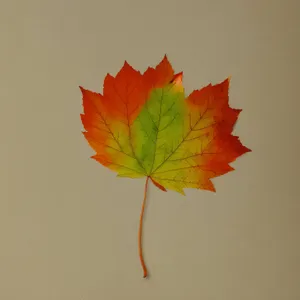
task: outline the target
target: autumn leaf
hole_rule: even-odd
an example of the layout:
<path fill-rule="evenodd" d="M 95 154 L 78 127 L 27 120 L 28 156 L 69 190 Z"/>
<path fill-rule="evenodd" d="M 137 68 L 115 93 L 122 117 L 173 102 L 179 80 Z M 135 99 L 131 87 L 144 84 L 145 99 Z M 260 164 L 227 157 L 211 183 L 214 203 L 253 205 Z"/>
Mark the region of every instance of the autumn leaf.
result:
<path fill-rule="evenodd" d="M 105 78 L 102 94 L 93 92 L 80 87 L 82 92 L 84 113 L 81 118 L 85 130 L 83 133 L 86 139 L 95 152 L 94 159 L 106 167 L 114 171 L 121 177 L 139 178 L 146 177 L 145 192 L 140 219 L 139 236 L 139 248 L 140 258 L 145 278 L 147 271 L 142 252 L 142 225 L 146 195 L 149 180 L 162 191 L 172 190 L 184 194 L 184 188 L 194 188 L 216 192 L 211 179 L 234 170 L 230 165 L 237 158 L 250 150 L 242 144 L 237 136 L 232 135 L 233 128 L 241 111 L 230 107 L 228 102 L 229 78 L 216 85 L 209 85 L 186 96 L 182 82 L 183 72 L 176 74 L 166 56 L 155 68 L 149 67 L 143 74 L 133 68 L 126 62 L 115 77 L 108 74 Z"/>

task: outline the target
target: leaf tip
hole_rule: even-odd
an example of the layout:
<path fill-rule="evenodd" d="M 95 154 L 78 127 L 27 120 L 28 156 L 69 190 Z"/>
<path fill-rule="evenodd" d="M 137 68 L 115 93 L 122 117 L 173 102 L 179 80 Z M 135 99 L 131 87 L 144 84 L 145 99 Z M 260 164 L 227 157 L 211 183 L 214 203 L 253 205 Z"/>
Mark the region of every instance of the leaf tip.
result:
<path fill-rule="evenodd" d="M 244 146 L 244 149 L 245 153 L 252 152 L 252 149 L 249 148 Z"/>
<path fill-rule="evenodd" d="M 81 86 L 79 86 L 80 91 L 83 93 L 84 93 L 85 89 Z"/>
<path fill-rule="evenodd" d="M 161 64 L 164 64 L 168 66 L 170 65 L 170 62 L 168 58 L 167 54 L 164 54 L 163 58 L 161 62 Z"/>
<path fill-rule="evenodd" d="M 183 76 L 183 72 L 182 72 L 175 74 L 172 81 L 177 84 L 183 83 L 182 82 Z"/>
<path fill-rule="evenodd" d="M 127 60 L 125 60 L 123 66 L 124 69 L 127 69 L 125 68 L 129 69 L 133 69 L 133 67 L 129 64 Z"/>
<path fill-rule="evenodd" d="M 216 188 L 213 186 L 210 190 L 211 192 L 216 193 Z"/>

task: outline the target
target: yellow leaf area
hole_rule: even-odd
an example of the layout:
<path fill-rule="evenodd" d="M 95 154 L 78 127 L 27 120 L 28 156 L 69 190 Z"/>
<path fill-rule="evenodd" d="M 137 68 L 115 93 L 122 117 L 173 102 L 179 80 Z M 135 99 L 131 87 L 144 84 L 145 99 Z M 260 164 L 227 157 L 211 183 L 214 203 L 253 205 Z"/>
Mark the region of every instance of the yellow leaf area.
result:
<path fill-rule="evenodd" d="M 238 137 L 232 135 L 233 127 L 241 110 L 230 108 L 228 102 L 229 78 L 217 85 L 209 85 L 186 96 L 182 82 L 182 73 L 175 74 L 166 56 L 156 68 L 148 68 L 143 74 L 133 69 L 126 61 L 122 68 L 116 76 L 107 75 L 104 82 L 103 94 L 95 93 L 82 88 L 84 112 L 81 116 L 85 130 L 84 135 L 96 154 L 92 157 L 105 166 L 118 173 L 118 176 L 134 178 L 149 177 L 160 190 L 171 190 L 184 194 L 184 188 L 192 188 L 215 191 L 214 186 L 211 179 L 234 170 L 229 164 L 244 153 L 252 151 L 242 145 Z"/>

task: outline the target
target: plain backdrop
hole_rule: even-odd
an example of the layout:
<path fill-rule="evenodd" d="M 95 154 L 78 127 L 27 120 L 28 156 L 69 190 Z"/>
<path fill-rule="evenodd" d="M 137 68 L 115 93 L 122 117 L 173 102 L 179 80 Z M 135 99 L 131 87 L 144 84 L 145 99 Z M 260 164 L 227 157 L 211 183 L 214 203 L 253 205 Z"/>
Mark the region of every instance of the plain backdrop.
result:
<path fill-rule="evenodd" d="M 296 0 L 268 1 L 264 0 L 187 0 L 183 1 L 159 0 L 145 1 L 139 0 L 99 1 L 59 0 L 29 1 L 2 0 L 0 7 L 0 121 L 1 131 L 0 164 L 0 299 L 7 300 L 167 300 L 300 300 L 299 169 L 299 75 L 300 2 Z M 217 193 L 188 189 L 186 198 L 173 192 L 164 193 L 150 185 L 144 228 L 144 252 L 150 275 L 148 280 L 143 279 L 137 251 L 138 220 L 143 196 L 144 180 L 122 179 L 90 158 L 94 153 L 83 138 L 80 117 L 82 106 L 79 85 L 101 93 L 105 73 L 116 74 L 126 60 L 142 73 L 148 66 L 156 66 L 165 53 L 177 72 L 184 71 L 184 84 L 188 93 L 209 83 L 218 83 L 231 75 L 230 106 L 243 109 L 235 130 L 243 143 L 254 151 L 239 158 L 232 166 L 237 170 L 214 180 Z"/>

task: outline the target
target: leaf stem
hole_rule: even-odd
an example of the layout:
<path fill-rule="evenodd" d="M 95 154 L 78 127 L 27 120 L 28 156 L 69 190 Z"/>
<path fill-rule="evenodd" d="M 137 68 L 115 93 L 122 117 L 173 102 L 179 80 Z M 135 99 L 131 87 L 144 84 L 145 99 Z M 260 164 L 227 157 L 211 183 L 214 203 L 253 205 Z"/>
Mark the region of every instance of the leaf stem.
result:
<path fill-rule="evenodd" d="M 145 205 L 147 193 L 149 179 L 150 177 L 148 176 L 145 183 L 144 194 L 144 198 L 140 215 L 140 219 L 138 235 L 138 240 L 139 254 L 141 265 L 143 269 L 143 278 L 146 278 L 148 274 L 146 266 L 143 258 L 142 243 L 142 235 L 143 219 L 145 207 Z"/>

